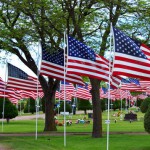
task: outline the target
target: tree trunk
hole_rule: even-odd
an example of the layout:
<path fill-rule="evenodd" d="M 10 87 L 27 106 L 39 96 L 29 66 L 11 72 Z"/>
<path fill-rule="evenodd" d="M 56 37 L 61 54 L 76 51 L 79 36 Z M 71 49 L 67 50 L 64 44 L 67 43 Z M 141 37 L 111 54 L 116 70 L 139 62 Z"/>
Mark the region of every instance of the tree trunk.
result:
<path fill-rule="evenodd" d="M 50 93 L 48 93 L 47 95 L 46 93 L 45 100 L 45 126 L 44 131 L 57 131 L 57 130 L 54 119 L 54 97 L 55 99 L 54 95 L 50 95 Z"/>
<path fill-rule="evenodd" d="M 54 111 L 55 97 L 55 93 L 60 81 L 58 80 L 54 80 L 54 79 L 49 77 L 49 80 L 47 81 L 41 76 L 39 76 L 39 80 L 41 84 L 44 94 L 45 104 L 45 124 L 44 131 L 57 131 L 57 130 L 54 118 Z"/>
<path fill-rule="evenodd" d="M 85 108 L 84 112 L 85 116 L 87 114 L 87 110 Z"/>
<path fill-rule="evenodd" d="M 96 79 L 91 79 L 90 77 L 90 81 L 92 86 L 91 92 L 92 96 L 93 112 L 93 126 L 92 137 L 94 138 L 98 138 L 102 137 L 102 112 L 101 108 L 100 95 L 99 88 L 100 90 L 100 81 Z"/>
<path fill-rule="evenodd" d="M 10 118 L 6 118 L 7 124 L 9 124 Z"/>

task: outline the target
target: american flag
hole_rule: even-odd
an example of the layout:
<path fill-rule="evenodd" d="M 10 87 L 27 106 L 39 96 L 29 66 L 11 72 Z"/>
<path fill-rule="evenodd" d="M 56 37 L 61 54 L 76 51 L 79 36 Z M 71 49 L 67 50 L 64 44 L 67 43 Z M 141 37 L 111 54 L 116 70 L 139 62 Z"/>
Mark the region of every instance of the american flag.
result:
<path fill-rule="evenodd" d="M 6 88 L 6 84 L 0 76 L 0 97 L 8 97 L 7 92 L 8 90 Z"/>
<path fill-rule="evenodd" d="M 54 95 L 62 100 L 64 100 L 64 87 L 65 89 L 65 94 L 66 100 L 67 100 L 71 101 L 74 91 L 75 88 L 74 87 L 72 83 L 66 82 L 64 84 L 64 81 L 59 82 L 62 84 L 60 84 L 60 88 L 59 91 L 61 91 L 57 93 Z"/>
<path fill-rule="evenodd" d="M 111 76 L 110 79 L 110 85 L 113 87 L 111 88 L 117 89 L 115 88 L 119 88 L 122 78 L 123 77 L 117 76 Z"/>
<path fill-rule="evenodd" d="M 56 91 L 55 96 L 56 99 L 60 99 L 61 93 L 58 91 Z"/>
<path fill-rule="evenodd" d="M 65 86 L 65 90 L 68 91 L 73 92 L 75 88 L 74 87 L 72 83 L 66 82 L 64 84 L 64 81 L 61 81 L 60 87 L 60 91 L 63 91 Z"/>
<path fill-rule="evenodd" d="M 129 77 L 145 79 L 150 79 L 150 61 L 133 40 L 119 30 L 113 27 L 113 31 L 115 44 L 115 52 L 113 68 L 113 75 L 121 75 Z"/>
<path fill-rule="evenodd" d="M 17 90 L 11 88 L 7 90 L 9 90 L 9 92 L 7 92 L 8 96 L 8 99 L 13 103 L 18 103 L 18 101 L 22 99 L 22 98 L 20 94 Z"/>
<path fill-rule="evenodd" d="M 65 94 L 65 100 L 70 101 L 71 101 L 73 94 L 72 92 L 68 91 L 66 91 Z M 60 99 L 63 100 L 64 100 L 64 91 L 61 91 L 60 95 Z"/>
<path fill-rule="evenodd" d="M 105 87 L 103 87 L 101 88 L 104 94 L 106 94 L 108 91 L 109 90 Z"/>
<path fill-rule="evenodd" d="M 6 84 L 0 76 L 0 90 L 4 91 L 6 88 Z"/>
<path fill-rule="evenodd" d="M 135 83 L 136 85 L 140 85 L 140 83 L 138 79 L 133 78 L 129 78 L 129 80 L 131 83 Z"/>
<path fill-rule="evenodd" d="M 20 90 L 35 91 L 37 90 L 37 85 L 36 81 L 32 80 L 30 76 L 26 73 L 17 67 L 12 65 L 13 64 L 8 63 L 8 75 L 7 88 L 12 88 Z"/>
<path fill-rule="evenodd" d="M 121 83 L 131 83 L 128 79 L 122 78 L 121 81 Z"/>
<path fill-rule="evenodd" d="M 86 76 L 99 79 L 102 80 L 108 80 L 109 74 L 109 70 L 108 66 L 103 58 L 98 55 L 96 55 L 94 51 L 90 48 L 88 47 L 84 44 L 69 36 L 68 37 L 68 55 L 67 72 L 68 74 L 73 73 L 80 75 Z"/>
<path fill-rule="evenodd" d="M 132 39 L 141 50 L 146 56 L 149 60 L 150 58 L 150 48 L 146 45 L 136 40 Z"/>
<path fill-rule="evenodd" d="M 77 89 L 75 95 L 77 98 L 81 98 L 87 100 L 91 99 L 91 97 L 92 97 L 90 92 L 88 88 L 88 84 L 86 82 L 84 86 L 78 85 L 77 84 Z"/>
<path fill-rule="evenodd" d="M 142 43 L 141 45 L 140 43 L 140 48 L 144 53 L 147 57 L 149 60 L 150 58 L 150 48 L 146 45 Z"/>
<path fill-rule="evenodd" d="M 35 99 L 35 95 L 37 95 L 35 92 L 22 90 L 18 90 L 16 91 L 20 94 L 21 98 L 22 99 L 27 98 L 31 98 Z"/>
<path fill-rule="evenodd" d="M 137 85 L 133 83 L 122 83 L 121 85 L 121 89 L 124 90 L 137 91 L 142 91 L 144 89 L 142 87 Z"/>
<path fill-rule="evenodd" d="M 63 80 L 64 78 L 64 52 L 63 50 L 59 50 L 54 52 L 51 54 L 48 52 L 47 47 L 45 44 L 42 44 L 42 59 L 40 73 L 42 75 L 48 76 L 52 77 L 56 79 Z M 73 74 L 66 74 L 66 81 L 71 83 L 82 84 L 83 84 L 82 78 L 80 76 Z"/>
<path fill-rule="evenodd" d="M 135 83 L 136 85 L 140 85 L 140 83 L 138 79 L 132 78 L 125 78 L 127 79 L 123 78 L 122 78 L 121 82 L 124 83 Z"/>
<path fill-rule="evenodd" d="M 148 81 L 144 80 L 140 80 L 139 83 L 140 81 L 140 86 L 144 89 L 150 89 L 150 81 L 146 80 Z"/>
<path fill-rule="evenodd" d="M 100 99 L 107 98 L 108 98 L 108 91 L 105 91 L 104 93 L 104 89 L 100 88 Z M 106 87 L 106 89 L 107 89 L 107 88 Z"/>
<path fill-rule="evenodd" d="M 140 94 L 136 97 L 139 99 L 143 99 L 143 100 L 147 98 L 149 96 L 142 94 Z"/>

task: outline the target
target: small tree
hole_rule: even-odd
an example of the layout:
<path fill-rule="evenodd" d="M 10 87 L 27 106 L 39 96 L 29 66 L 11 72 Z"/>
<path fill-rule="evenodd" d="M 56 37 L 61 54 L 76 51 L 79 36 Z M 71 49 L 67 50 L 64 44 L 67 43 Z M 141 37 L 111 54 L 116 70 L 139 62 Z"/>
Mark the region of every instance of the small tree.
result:
<path fill-rule="evenodd" d="M 20 111 L 24 110 L 24 101 L 20 100 L 18 104 L 18 111 L 19 111 L 22 110 Z"/>
<path fill-rule="evenodd" d="M 67 112 L 71 113 L 72 111 L 71 105 L 66 102 L 66 112 Z M 64 112 L 64 102 L 61 102 L 59 110 L 59 112 Z M 57 112 L 58 112 L 58 108 L 54 111 Z"/>
<path fill-rule="evenodd" d="M 90 102 L 89 101 L 89 100 L 80 99 L 78 102 L 78 110 L 84 110 L 85 116 L 87 114 L 87 110 L 92 110 L 92 106 Z"/>
<path fill-rule="evenodd" d="M 150 107 L 148 107 L 146 114 L 145 112 L 144 121 L 144 127 L 146 132 L 150 133 Z"/>
<path fill-rule="evenodd" d="M 4 108 L 4 117 L 7 121 L 8 124 L 9 122 L 9 120 L 16 117 L 17 115 L 18 117 L 18 111 L 15 105 L 14 105 L 6 98 L 4 102 L 5 102 L 4 105 L 5 103 Z M 0 98 L 0 118 L 3 118 L 3 98 Z"/>
<path fill-rule="evenodd" d="M 144 101 L 141 99 L 137 99 L 137 107 L 140 107 L 142 102 Z"/>
<path fill-rule="evenodd" d="M 36 108 L 35 104 L 36 102 L 33 98 L 29 98 L 27 101 L 26 105 L 25 106 L 24 113 L 30 112 L 30 113 L 34 114 L 35 111 L 36 113 Z M 29 108 L 27 107 L 30 106 Z"/>
<path fill-rule="evenodd" d="M 113 103 L 113 109 L 114 111 L 119 108 L 120 108 L 120 101 L 119 100 L 115 100 Z"/>
<path fill-rule="evenodd" d="M 41 98 L 42 110 L 44 114 L 45 112 L 45 101 L 44 97 L 42 98 Z"/>
<path fill-rule="evenodd" d="M 102 110 L 103 112 L 106 108 L 105 104 L 106 106 L 106 100 L 108 99 L 101 99 L 101 104 Z"/>
<path fill-rule="evenodd" d="M 116 111 L 114 110 L 119 109 L 120 111 L 121 107 L 124 108 L 125 108 L 125 99 L 124 101 L 123 99 L 121 103 L 121 100 L 115 100 L 113 103 L 113 110 Z M 122 103 L 122 105 L 120 104 Z"/>
<path fill-rule="evenodd" d="M 143 101 L 141 104 L 141 107 L 140 108 L 142 113 L 146 113 L 150 104 L 150 97 L 149 97 L 144 100 Z"/>

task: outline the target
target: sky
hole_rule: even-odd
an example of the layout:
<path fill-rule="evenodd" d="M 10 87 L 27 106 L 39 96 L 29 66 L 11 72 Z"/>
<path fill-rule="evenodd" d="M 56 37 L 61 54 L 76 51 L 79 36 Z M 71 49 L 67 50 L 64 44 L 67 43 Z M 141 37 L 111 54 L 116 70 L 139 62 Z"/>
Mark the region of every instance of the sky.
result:
<path fill-rule="evenodd" d="M 21 62 L 17 56 L 13 55 L 11 56 L 11 60 L 8 60 L 8 62 L 15 66 L 19 68 L 25 72 L 29 75 L 34 76 L 35 78 L 35 74 L 25 65 Z M 1 69 L 0 77 L 5 81 L 6 80 L 7 82 L 7 67 L 6 63 L 4 64 L 0 64 L 0 71 Z"/>
<path fill-rule="evenodd" d="M 32 70 L 30 69 L 25 65 L 23 63 L 16 55 L 12 54 L 9 56 L 4 53 L 5 52 L 0 52 L 0 67 L 1 73 L 0 71 L 0 76 L 3 80 L 3 81 L 7 82 L 7 66 L 5 62 L 5 64 L 1 62 L 3 61 L 3 62 L 7 60 L 7 62 L 8 62 L 13 65 L 19 68 L 25 72 L 29 75 L 35 77 L 37 76 L 32 72 Z M 36 61 L 37 56 L 36 56 L 37 54 L 33 51 L 31 54 Z M 41 61 L 38 61 L 38 67 L 40 67 L 40 65 Z M 41 51 L 41 48 L 39 48 L 39 51 Z M 36 50 L 37 52 L 37 48 L 36 46 Z"/>

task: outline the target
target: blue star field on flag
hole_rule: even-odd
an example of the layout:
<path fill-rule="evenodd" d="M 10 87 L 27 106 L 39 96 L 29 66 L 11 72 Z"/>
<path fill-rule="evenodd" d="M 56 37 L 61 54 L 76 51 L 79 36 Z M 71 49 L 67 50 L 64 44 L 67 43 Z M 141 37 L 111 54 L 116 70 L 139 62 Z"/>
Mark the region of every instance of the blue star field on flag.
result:
<path fill-rule="evenodd" d="M 140 85 L 140 83 L 138 79 L 130 78 L 129 77 L 129 81 L 132 83 L 135 83 L 136 85 Z"/>
<path fill-rule="evenodd" d="M 64 54 L 63 50 L 55 51 L 57 52 L 50 53 L 46 50 L 46 46 L 42 45 L 42 49 L 43 47 L 42 52 L 42 59 L 46 61 L 51 62 L 55 64 L 57 64 L 63 66 L 64 66 Z"/>
<path fill-rule="evenodd" d="M 96 55 L 94 51 L 90 48 L 85 45 L 79 41 L 78 41 L 75 39 L 69 36 L 68 39 L 69 52 L 69 56 L 77 57 L 80 58 L 89 60 L 96 61 Z"/>
<path fill-rule="evenodd" d="M 116 52 L 122 53 L 137 57 L 147 59 L 146 55 L 140 50 L 139 45 L 132 40 L 122 32 L 119 30 L 115 28 L 114 29 L 115 42 L 116 40 L 115 45 Z"/>
<path fill-rule="evenodd" d="M 26 73 L 20 69 L 8 63 L 8 76 L 15 77 L 16 78 L 23 79 L 27 80 L 28 78 L 28 74 Z"/>

